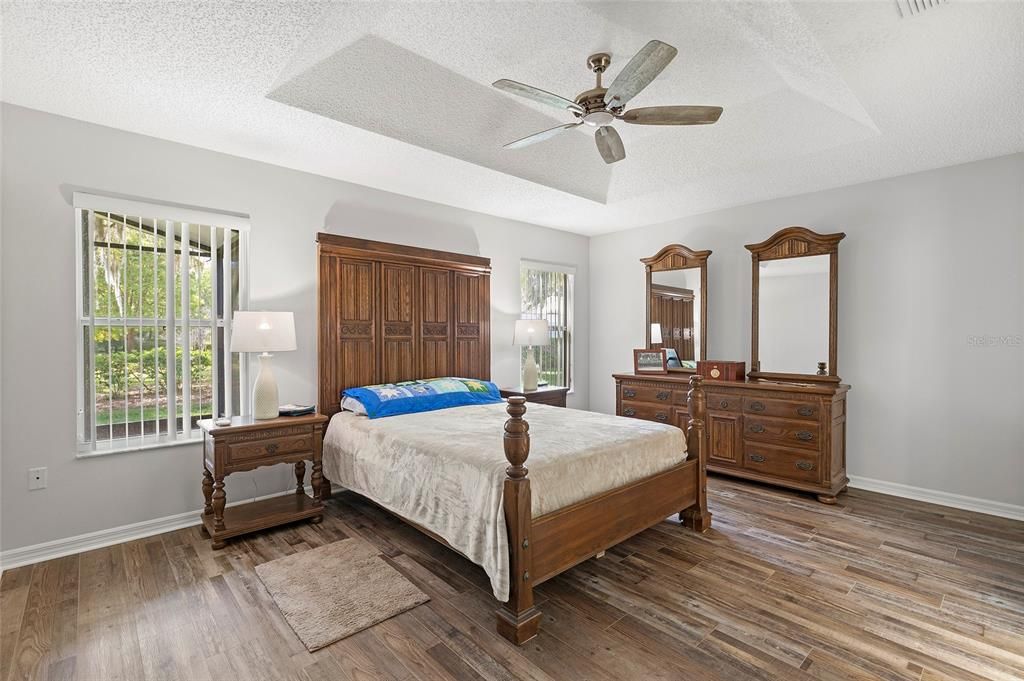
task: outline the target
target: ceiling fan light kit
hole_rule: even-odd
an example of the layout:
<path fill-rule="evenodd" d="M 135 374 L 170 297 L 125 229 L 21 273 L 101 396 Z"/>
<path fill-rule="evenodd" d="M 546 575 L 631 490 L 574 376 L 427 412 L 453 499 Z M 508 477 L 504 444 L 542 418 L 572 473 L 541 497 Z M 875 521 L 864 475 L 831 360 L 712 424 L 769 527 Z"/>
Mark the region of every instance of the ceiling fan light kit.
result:
<path fill-rule="evenodd" d="M 716 106 L 664 106 L 646 107 L 624 111 L 625 104 L 651 83 L 677 54 L 676 48 L 657 40 L 651 40 L 627 64 L 607 89 L 602 83 L 603 74 L 612 61 L 608 53 L 596 53 L 587 58 L 587 65 L 596 77 L 595 87 L 578 94 L 574 101 L 534 87 L 506 79 L 497 80 L 493 85 L 501 90 L 570 112 L 576 117 L 577 121 L 534 133 L 504 145 L 508 149 L 518 149 L 550 138 L 566 130 L 584 126 L 595 128 L 595 142 L 602 159 L 609 164 L 625 159 L 625 149 L 619 134 L 611 124 L 617 120 L 627 123 L 643 125 L 703 125 L 716 123 L 724 109 Z"/>

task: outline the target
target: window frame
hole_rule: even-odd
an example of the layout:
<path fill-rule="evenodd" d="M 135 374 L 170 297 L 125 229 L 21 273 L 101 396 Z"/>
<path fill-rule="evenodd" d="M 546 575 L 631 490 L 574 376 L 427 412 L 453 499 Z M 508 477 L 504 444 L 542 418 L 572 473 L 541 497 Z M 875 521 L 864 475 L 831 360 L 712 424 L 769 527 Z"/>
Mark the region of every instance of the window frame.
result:
<path fill-rule="evenodd" d="M 574 327 L 575 305 L 575 279 L 577 271 L 577 266 L 525 258 L 521 258 L 520 263 L 520 281 L 524 269 L 560 274 L 566 276 L 564 301 L 565 309 L 565 320 L 566 348 L 564 354 L 565 362 L 564 371 L 569 395 L 574 393 L 575 373 L 575 332 Z M 523 290 L 520 283 L 519 298 L 519 318 L 523 318 L 528 313 L 524 308 Z M 519 359 L 520 377 L 522 374 L 523 352 L 519 352 Z"/>
<path fill-rule="evenodd" d="M 125 328 L 165 328 L 167 338 L 176 337 L 179 330 L 185 338 L 193 327 L 211 329 L 214 384 L 219 380 L 218 367 L 233 365 L 230 349 L 232 287 L 221 287 L 223 317 L 218 317 L 217 305 L 213 306 L 207 319 L 185 315 L 177 315 L 173 304 L 165 305 L 168 313 L 161 317 L 97 317 L 92 297 L 95 287 L 92 253 L 86 254 L 86 248 L 93 249 L 95 241 L 95 213 L 101 213 L 142 218 L 236 231 L 238 235 L 238 276 L 237 309 L 249 309 L 249 217 L 241 214 L 202 210 L 167 204 L 79 192 L 73 194 L 73 214 L 76 280 L 74 322 L 76 342 L 76 458 L 163 448 L 203 441 L 201 432 L 192 428 L 190 414 L 182 413 L 182 431 L 169 427 L 166 433 L 145 434 L 108 440 L 96 441 L 96 398 L 95 379 L 89 382 L 93 412 L 91 437 L 86 440 L 86 364 L 92 369 L 96 364 L 95 333 L 88 340 L 88 363 L 86 359 L 86 331 L 97 328 L 97 320 L 105 320 L 108 327 L 114 319 Z M 240 413 L 248 413 L 250 397 L 248 389 L 248 356 L 244 352 L 238 357 Z M 167 342 L 167 384 L 173 385 L 177 383 L 176 354 L 168 351 L 174 346 Z M 182 392 L 187 395 L 184 405 L 189 406 L 191 391 L 191 365 L 182 361 Z M 165 276 L 165 297 L 174 289 L 175 269 L 167 264 L 162 274 L 154 270 L 154 277 Z M 217 257 L 222 257 L 225 267 L 230 263 L 228 250 L 222 248 Z M 184 276 L 181 289 L 183 299 L 189 292 L 188 277 Z M 168 400 L 168 411 L 177 415 L 176 397 Z M 169 243 L 182 240 L 172 231 L 163 235 Z M 87 271 L 90 296 L 88 312 L 85 308 Z M 216 330 L 224 328 L 222 347 L 218 347 Z M 186 271 L 188 258 L 182 258 L 182 270 Z M 214 291 L 218 291 L 218 278 L 212 281 Z M 226 397 L 226 404 L 231 404 L 230 392 Z M 225 378 L 225 386 L 233 384 Z"/>

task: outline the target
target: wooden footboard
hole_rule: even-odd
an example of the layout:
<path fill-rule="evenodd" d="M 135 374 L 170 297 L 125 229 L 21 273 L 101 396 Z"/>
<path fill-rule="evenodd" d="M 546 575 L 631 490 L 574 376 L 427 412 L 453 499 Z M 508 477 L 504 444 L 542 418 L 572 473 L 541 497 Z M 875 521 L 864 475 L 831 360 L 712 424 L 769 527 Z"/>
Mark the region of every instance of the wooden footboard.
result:
<path fill-rule="evenodd" d="M 687 430 L 688 457 L 686 461 L 666 471 L 612 490 L 535 519 L 531 518 L 530 482 L 525 464 L 529 453 L 529 425 L 523 417 L 526 412 L 525 397 L 510 397 L 507 409 L 510 418 L 505 422 L 504 447 L 509 466 L 504 486 L 504 507 L 510 555 L 510 598 L 496 612 L 498 633 L 519 646 L 535 636 L 539 630 L 541 614 L 532 601 L 534 586 L 656 524 L 676 511 L 687 527 L 702 532 L 710 527 L 711 516 L 707 509 L 706 490 L 706 455 L 704 424 L 706 405 L 700 377 L 694 375 L 691 379 L 688 400 L 690 419 Z"/>

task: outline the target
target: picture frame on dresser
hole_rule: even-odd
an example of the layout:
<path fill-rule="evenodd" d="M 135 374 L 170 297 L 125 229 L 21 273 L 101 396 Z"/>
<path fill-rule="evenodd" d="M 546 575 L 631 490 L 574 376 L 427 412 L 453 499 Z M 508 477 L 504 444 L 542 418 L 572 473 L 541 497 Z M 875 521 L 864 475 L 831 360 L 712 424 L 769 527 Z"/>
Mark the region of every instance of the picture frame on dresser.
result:
<path fill-rule="evenodd" d="M 668 374 L 667 354 L 666 349 L 633 349 L 634 365 L 634 372 L 638 374 Z"/>

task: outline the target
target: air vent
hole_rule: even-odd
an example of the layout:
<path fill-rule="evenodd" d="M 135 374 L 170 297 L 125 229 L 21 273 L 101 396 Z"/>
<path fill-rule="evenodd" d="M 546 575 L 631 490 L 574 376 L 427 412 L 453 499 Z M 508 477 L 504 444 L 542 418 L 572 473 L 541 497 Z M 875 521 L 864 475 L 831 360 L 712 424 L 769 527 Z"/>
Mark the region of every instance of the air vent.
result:
<path fill-rule="evenodd" d="M 898 9 L 900 13 L 901 18 L 909 18 L 922 13 L 927 10 L 936 8 L 948 2 L 948 0 L 895 0 Z"/>

